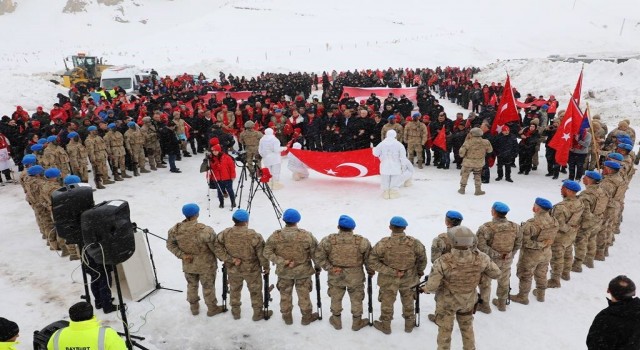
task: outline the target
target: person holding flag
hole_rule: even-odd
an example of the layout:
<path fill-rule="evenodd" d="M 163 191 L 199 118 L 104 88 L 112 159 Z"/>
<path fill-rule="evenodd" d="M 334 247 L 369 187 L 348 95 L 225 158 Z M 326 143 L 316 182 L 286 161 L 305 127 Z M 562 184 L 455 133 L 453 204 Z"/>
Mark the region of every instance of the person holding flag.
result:
<path fill-rule="evenodd" d="M 590 150 L 592 139 L 592 137 L 590 130 L 589 118 L 584 117 L 581 123 L 580 128 L 573 138 L 572 145 L 569 153 L 568 164 L 569 180 L 574 180 L 579 181 L 584 173 L 584 166 L 586 158 Z"/>

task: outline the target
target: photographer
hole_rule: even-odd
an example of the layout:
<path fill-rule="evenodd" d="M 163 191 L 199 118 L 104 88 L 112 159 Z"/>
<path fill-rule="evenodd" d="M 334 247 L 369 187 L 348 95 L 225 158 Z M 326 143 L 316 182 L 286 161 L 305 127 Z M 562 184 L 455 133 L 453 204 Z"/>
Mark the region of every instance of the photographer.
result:
<path fill-rule="evenodd" d="M 224 208 L 224 197 L 228 196 L 231 201 L 231 208 L 236 207 L 234 191 L 233 190 L 233 181 L 236 177 L 235 167 L 235 163 L 232 157 L 222 151 L 221 145 L 216 144 L 211 147 L 212 154 L 208 154 L 207 157 L 209 161 L 209 169 L 207 173 L 209 185 L 209 189 L 216 189 L 217 191 L 219 202 L 219 208 Z"/>

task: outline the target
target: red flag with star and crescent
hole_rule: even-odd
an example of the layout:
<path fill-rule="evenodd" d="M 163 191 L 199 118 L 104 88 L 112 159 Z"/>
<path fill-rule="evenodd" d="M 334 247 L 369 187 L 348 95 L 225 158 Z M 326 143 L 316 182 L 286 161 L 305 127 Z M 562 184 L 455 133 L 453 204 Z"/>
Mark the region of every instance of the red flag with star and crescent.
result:
<path fill-rule="evenodd" d="M 502 127 L 509 122 L 521 120 L 516 107 L 516 103 L 511 86 L 509 74 L 507 77 L 504 87 L 502 97 L 500 100 L 496 115 L 492 124 L 491 131 L 492 135 L 495 135 L 501 132 Z"/>
<path fill-rule="evenodd" d="M 289 149 L 289 152 L 310 168 L 320 173 L 331 176 L 347 178 L 379 175 L 380 160 L 374 156 L 370 148 L 360 150 L 340 152 L 322 152 L 293 149 Z"/>
<path fill-rule="evenodd" d="M 569 105 L 565 114 L 555 134 L 549 143 L 548 146 L 556 150 L 555 159 L 556 163 L 562 166 L 566 166 L 568 162 L 569 154 L 575 135 L 579 132 L 580 126 L 582 124 L 583 116 L 576 103 L 575 99 L 570 98 Z"/>
<path fill-rule="evenodd" d="M 438 147 L 442 150 L 447 150 L 446 133 L 445 127 L 444 125 L 438 133 L 433 142 L 433 145 Z"/>
<path fill-rule="evenodd" d="M 572 96 L 575 101 L 576 101 L 576 105 L 579 107 L 581 100 L 582 83 L 583 77 L 583 70 L 581 70 L 578 81 L 577 82 Z"/>

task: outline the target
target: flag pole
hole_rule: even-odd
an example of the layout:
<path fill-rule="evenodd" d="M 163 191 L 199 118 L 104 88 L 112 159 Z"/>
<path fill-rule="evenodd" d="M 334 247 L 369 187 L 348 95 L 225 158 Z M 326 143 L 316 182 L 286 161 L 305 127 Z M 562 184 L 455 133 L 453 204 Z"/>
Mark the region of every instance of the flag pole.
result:
<path fill-rule="evenodd" d="M 596 164 L 596 168 L 599 172 L 601 170 L 600 168 L 599 147 L 597 139 L 595 133 L 593 129 L 593 125 L 591 115 L 590 107 L 588 102 L 586 102 L 586 106 L 587 116 L 589 123 L 589 128 L 591 132 L 592 140 L 592 152 L 594 153 L 596 160 L 595 158 Z"/>

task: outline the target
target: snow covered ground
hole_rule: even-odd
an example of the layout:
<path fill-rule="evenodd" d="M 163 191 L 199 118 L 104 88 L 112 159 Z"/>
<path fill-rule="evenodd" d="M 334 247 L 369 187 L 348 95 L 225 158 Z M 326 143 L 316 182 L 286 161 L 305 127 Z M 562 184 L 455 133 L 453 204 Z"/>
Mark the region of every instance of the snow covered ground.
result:
<path fill-rule="evenodd" d="M 338 69 L 472 65 L 483 67 L 480 82 L 504 81 L 506 69 L 521 93 L 555 94 L 564 109 L 582 64 L 543 61 L 548 54 L 640 51 L 640 5 L 634 0 L 609 1 L 591 0 L 540 0 L 535 4 L 502 0 L 435 2 L 412 0 L 395 7 L 382 0 L 364 2 L 269 0 L 183 0 L 179 1 L 127 0 L 111 8 L 91 0 L 84 13 L 62 14 L 66 0 L 19 0 L 15 13 L 0 16 L 0 31 L 4 33 L 0 58 L 0 114 L 9 114 L 19 104 L 31 112 L 39 105 L 50 106 L 56 94 L 65 90 L 47 81 L 63 67 L 61 58 L 80 51 L 106 57 L 109 63 L 154 67 L 164 74 L 201 71 L 215 77 L 220 70 L 249 76 L 264 71 L 325 70 Z M 283 208 L 296 207 L 302 212 L 302 225 L 319 239 L 335 230 L 339 214 L 351 214 L 357 221 L 356 231 L 374 242 L 388 234 L 388 218 L 403 214 L 409 222 L 408 232 L 427 244 L 444 229 L 444 213 L 451 208 L 461 211 L 465 217 L 464 224 L 474 229 L 490 218 L 490 204 L 499 199 L 512 207 L 509 219 L 519 222 L 529 218 L 534 197 L 543 196 L 555 202 L 560 201 L 560 182 L 547 179 L 542 169 L 527 176 L 514 175 L 515 184 L 497 183 L 485 184 L 486 196 L 457 195 L 459 172 L 428 167 L 415 173 L 414 186 L 403 190 L 400 200 L 382 201 L 377 178 L 335 179 L 314 172 L 306 182 L 291 182 L 288 171 L 283 170 L 285 188 L 275 193 Z M 422 326 L 409 335 L 404 334 L 398 301 L 391 337 L 368 328 L 354 334 L 347 328 L 337 332 L 324 320 L 302 328 L 296 311 L 294 326 L 285 327 L 278 314 L 278 292 L 273 292 L 275 317 L 267 322 L 251 322 L 248 295 L 243 295 L 243 320 L 235 321 L 228 315 L 191 317 L 184 293 L 160 291 L 139 303 L 128 301 L 130 327 L 148 339 L 142 343 L 152 349 L 314 349 L 434 347 L 437 328 L 425 318 L 435 307 L 432 296 L 422 296 Z M 627 194 L 623 231 L 606 262 L 573 277 L 559 290 L 548 290 L 547 303 L 512 304 L 506 313 L 478 314 L 475 323 L 477 344 L 479 349 L 581 349 L 593 316 L 606 305 L 606 285 L 611 278 L 622 273 L 638 281 L 638 233 L 640 201 L 636 179 Z M 0 201 L 3 205 L 3 225 L 0 231 L 0 314 L 20 323 L 22 348 L 29 348 L 32 332 L 66 316 L 68 308 L 83 291 L 78 265 L 51 253 L 39 237 L 34 219 L 18 185 L 0 188 Z M 198 173 L 199 157 L 187 158 L 180 163 L 183 175 L 161 171 L 118 183 L 95 193 L 96 202 L 117 198 L 129 201 L 132 221 L 161 236 L 181 218 L 180 205 L 195 200 L 202 208 L 201 221 L 220 231 L 231 224 L 230 211 L 218 209 L 214 197 L 210 217 L 206 214 L 207 189 L 203 176 Z M 631 118 L 633 127 L 638 125 L 640 61 L 617 64 L 599 62 L 585 65 L 584 95 L 591 89 L 595 98 L 585 98 L 611 127 L 620 118 Z M 162 240 L 151 238 L 160 280 L 164 287 L 185 289 L 179 261 L 167 251 Z M 253 205 L 251 226 L 266 237 L 279 226 L 267 199 L 258 193 Z M 116 315 L 98 315 L 110 326 L 122 330 Z M 322 273 L 324 313 L 328 319 L 330 305 Z M 460 334 L 454 334 L 453 348 L 461 348 Z M 458 108 L 444 102 L 447 112 L 452 116 Z M 375 302 L 374 315 L 379 316 L 379 303 Z M 517 288 L 517 278 L 512 276 L 512 288 Z M 114 22 L 116 16 L 129 23 Z M 627 24 L 619 35 L 623 18 Z M 342 319 L 349 324 L 347 311 Z"/>

